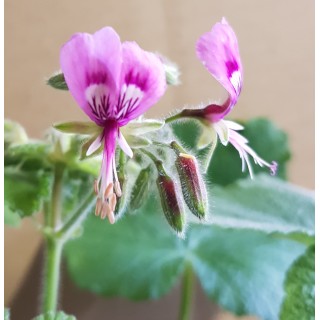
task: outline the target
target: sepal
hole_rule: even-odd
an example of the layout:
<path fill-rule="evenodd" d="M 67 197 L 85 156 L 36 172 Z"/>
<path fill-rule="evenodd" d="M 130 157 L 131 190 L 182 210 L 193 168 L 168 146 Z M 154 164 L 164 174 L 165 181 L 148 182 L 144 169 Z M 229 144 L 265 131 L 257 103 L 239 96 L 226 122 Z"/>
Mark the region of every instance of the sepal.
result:
<path fill-rule="evenodd" d="M 164 121 L 160 120 L 150 119 L 144 119 L 140 121 L 133 121 L 121 128 L 121 131 L 124 136 L 132 135 L 137 136 L 135 135 L 140 135 L 156 131 L 161 129 L 164 125 Z"/>
<path fill-rule="evenodd" d="M 54 124 L 53 127 L 59 131 L 66 133 L 78 134 L 89 135 L 95 134 L 96 135 L 102 132 L 103 129 L 95 124 L 94 122 L 80 122 L 74 121 L 76 122 L 67 122 Z"/>
<path fill-rule="evenodd" d="M 62 72 L 59 71 L 54 74 L 48 79 L 47 80 L 47 85 L 48 85 L 56 89 L 63 90 L 68 90 L 68 87 L 65 80 L 64 75 Z"/>

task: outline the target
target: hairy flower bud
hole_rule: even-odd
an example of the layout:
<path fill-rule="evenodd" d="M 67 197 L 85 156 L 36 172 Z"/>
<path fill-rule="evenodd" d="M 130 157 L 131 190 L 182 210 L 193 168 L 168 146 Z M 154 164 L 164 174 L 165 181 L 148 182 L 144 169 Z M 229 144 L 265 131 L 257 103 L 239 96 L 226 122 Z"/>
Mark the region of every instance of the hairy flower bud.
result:
<path fill-rule="evenodd" d="M 134 184 L 131 195 L 130 204 L 130 211 L 133 211 L 141 207 L 143 203 L 143 201 L 147 198 L 149 190 L 150 183 L 151 165 L 149 165 L 149 166 L 141 170 Z"/>
<path fill-rule="evenodd" d="M 160 195 L 162 208 L 166 218 L 171 227 L 178 233 L 183 233 L 185 225 L 185 221 L 183 204 L 178 190 L 176 185 L 172 179 L 166 173 L 162 165 L 158 164 L 158 170 L 159 174 L 157 180 L 157 185 Z"/>
<path fill-rule="evenodd" d="M 189 208 L 192 213 L 200 219 L 206 218 L 205 217 L 208 205 L 207 193 L 204 181 L 199 169 L 199 167 L 196 158 L 192 155 L 185 153 L 184 149 L 180 146 L 174 141 L 170 144 L 178 156 L 175 162 L 176 167 L 179 174 L 184 199 Z"/>
<path fill-rule="evenodd" d="M 168 85 L 172 85 L 176 86 L 180 84 L 180 72 L 179 68 L 176 64 L 171 61 L 166 57 L 158 53 L 157 54 L 163 64 L 165 70 L 166 78 L 166 82 Z"/>

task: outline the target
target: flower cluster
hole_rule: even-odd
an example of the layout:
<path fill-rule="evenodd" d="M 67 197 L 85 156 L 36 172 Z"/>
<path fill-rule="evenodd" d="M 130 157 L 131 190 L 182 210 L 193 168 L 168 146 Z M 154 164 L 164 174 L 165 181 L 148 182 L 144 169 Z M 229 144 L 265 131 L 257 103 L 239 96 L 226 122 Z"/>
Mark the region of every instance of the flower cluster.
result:
<path fill-rule="evenodd" d="M 176 66 L 160 55 L 142 50 L 135 42 L 121 42 L 117 33 L 110 27 L 103 28 L 92 35 L 84 33 L 75 34 L 61 49 L 60 60 L 62 73 L 50 79 L 50 84 L 58 88 L 68 89 L 80 107 L 93 123 L 66 123 L 55 126 L 62 131 L 91 135 L 83 146 L 83 156 L 88 157 L 102 152 L 102 160 L 100 174 L 93 187 L 97 196 L 96 214 L 103 218 L 108 217 L 110 223 L 115 223 L 118 207 L 125 208 L 119 201 L 122 195 L 122 187 L 126 182 L 124 154 L 131 158 L 139 154 L 153 162 L 158 173 L 157 184 L 164 213 L 170 225 L 178 232 L 182 232 L 185 226 L 183 211 L 182 197 L 192 213 L 200 219 L 205 218 L 207 207 L 206 189 L 201 170 L 195 157 L 187 152 L 168 134 L 164 124 L 183 118 L 191 118 L 201 121 L 203 132 L 198 142 L 199 149 L 211 145 L 213 151 L 218 139 L 224 145 L 231 143 L 239 153 L 242 163 L 242 171 L 247 165 L 251 178 L 254 174 L 249 159 L 250 155 L 256 164 L 270 168 L 271 174 L 275 174 L 277 167 L 275 162 L 269 163 L 262 159 L 249 147 L 247 139 L 237 132 L 244 128 L 236 123 L 225 119 L 237 102 L 243 86 L 243 70 L 236 35 L 224 17 L 221 22 L 214 25 L 211 31 L 202 35 L 196 45 L 197 56 L 211 74 L 228 91 L 228 97 L 223 104 L 212 104 L 200 109 L 185 109 L 164 121 L 144 120 L 140 117 L 164 95 L 167 84 L 177 84 L 179 73 Z M 159 160 L 156 152 L 146 150 L 154 148 L 156 143 L 157 148 L 170 148 L 176 158 L 174 167 L 179 177 L 180 185 L 168 175 L 163 161 Z M 153 179 L 149 163 L 140 173 L 133 189 L 133 195 L 129 196 L 134 203 L 134 208 L 141 203 L 141 194 L 151 186 L 146 180 Z M 145 133 L 156 131 L 157 142 Z M 117 145 L 122 151 L 117 162 Z"/>

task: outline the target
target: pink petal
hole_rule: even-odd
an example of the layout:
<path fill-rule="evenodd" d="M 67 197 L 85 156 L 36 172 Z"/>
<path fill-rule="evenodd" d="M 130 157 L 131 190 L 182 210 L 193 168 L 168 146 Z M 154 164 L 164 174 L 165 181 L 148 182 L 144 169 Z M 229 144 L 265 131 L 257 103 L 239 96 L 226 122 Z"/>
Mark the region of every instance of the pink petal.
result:
<path fill-rule="evenodd" d="M 130 147 L 126 140 L 122 134 L 123 133 L 119 132 L 119 135 L 117 140 L 120 147 L 131 159 L 133 156 L 133 152 Z"/>
<path fill-rule="evenodd" d="M 237 39 L 233 30 L 226 20 L 223 18 L 221 22 L 214 25 L 211 31 L 206 33 L 200 37 L 197 43 L 196 48 L 198 58 L 199 58 L 208 70 L 215 78 L 215 79 L 221 83 L 228 92 L 230 97 L 228 103 L 228 105 L 222 116 L 224 116 L 230 112 L 232 108 L 236 103 L 242 87 L 243 73 Z"/>
<path fill-rule="evenodd" d="M 157 102 L 164 93 L 166 88 L 165 71 L 163 65 L 158 57 L 154 54 L 143 50 L 134 42 L 123 42 L 123 60 L 122 73 L 121 77 L 122 81 L 121 101 L 124 101 L 119 105 L 121 117 L 119 123 L 122 126 L 141 115 L 149 108 Z"/>
<path fill-rule="evenodd" d="M 111 27 L 105 27 L 92 35 L 85 33 L 80 33 L 76 34 L 61 48 L 60 57 L 61 68 L 64 74 L 66 82 L 70 91 L 74 98 L 86 114 L 99 125 L 99 120 L 94 114 L 88 103 L 86 93 L 87 88 L 93 85 L 103 84 L 108 89 L 108 93 L 112 93 L 109 99 L 116 100 L 118 91 L 118 85 L 120 76 L 122 60 L 120 39 L 117 33 Z"/>
<path fill-rule="evenodd" d="M 86 156 L 90 156 L 92 154 L 97 150 L 98 150 L 101 145 L 103 136 L 103 133 L 101 133 L 101 134 L 97 136 L 97 137 L 92 143 L 89 147 L 86 153 Z"/>

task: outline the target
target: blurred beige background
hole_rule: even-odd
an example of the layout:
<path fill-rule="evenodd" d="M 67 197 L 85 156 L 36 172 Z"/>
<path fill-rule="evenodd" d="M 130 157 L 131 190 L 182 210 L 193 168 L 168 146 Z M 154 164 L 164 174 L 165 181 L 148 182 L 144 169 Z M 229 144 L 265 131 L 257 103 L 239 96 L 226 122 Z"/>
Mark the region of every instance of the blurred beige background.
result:
<path fill-rule="evenodd" d="M 112 25 L 124 40 L 136 40 L 143 49 L 160 52 L 179 64 L 182 72 L 182 86 L 175 88 L 170 88 L 161 102 L 150 110 L 149 116 L 163 116 L 175 108 L 221 98 L 225 93 L 196 58 L 194 49 L 197 38 L 211 28 L 213 24 L 225 16 L 234 29 L 238 37 L 244 70 L 244 87 L 239 102 L 230 117 L 246 119 L 257 116 L 267 116 L 289 133 L 292 155 L 289 176 L 290 181 L 308 188 L 314 188 L 314 2 L 297 0 L 271 0 L 267 1 L 245 0 L 220 1 L 206 0 L 190 1 L 184 0 L 130 0 L 126 1 L 106 0 L 81 1 L 77 0 L 52 1 L 38 0 L 5 0 L 5 116 L 22 123 L 32 137 L 39 137 L 46 128 L 55 121 L 85 119 L 85 117 L 67 92 L 56 91 L 44 85 L 44 78 L 59 68 L 59 48 L 74 32 L 92 32 L 106 25 Z M 30 222 L 26 222 L 24 232 L 7 229 L 5 233 L 5 299 L 7 305 L 16 291 L 39 245 L 39 240 Z M 14 247 L 14 251 L 9 251 L 9 247 Z"/>

